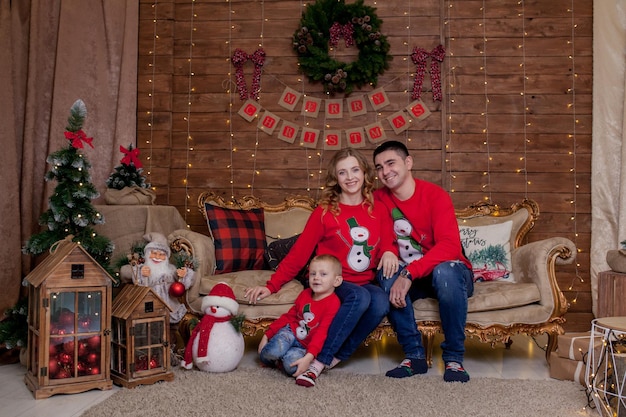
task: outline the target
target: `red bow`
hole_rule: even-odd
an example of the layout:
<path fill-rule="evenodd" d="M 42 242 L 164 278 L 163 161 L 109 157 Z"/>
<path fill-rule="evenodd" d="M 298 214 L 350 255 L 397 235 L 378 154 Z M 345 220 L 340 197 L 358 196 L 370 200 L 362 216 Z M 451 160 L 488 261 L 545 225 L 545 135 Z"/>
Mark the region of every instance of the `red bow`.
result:
<path fill-rule="evenodd" d="M 77 149 L 79 148 L 83 148 L 83 141 L 93 148 L 92 142 L 94 138 L 90 137 L 86 137 L 86 134 L 81 130 L 76 131 L 78 132 L 73 132 L 67 131 L 64 133 L 66 138 L 71 141 L 71 146 Z"/>
<path fill-rule="evenodd" d="M 130 165 L 132 162 L 136 168 L 141 170 L 142 165 L 138 157 L 140 153 L 138 147 L 131 150 L 127 149 L 120 145 L 120 151 L 125 155 L 120 162 L 124 165 Z"/>
<path fill-rule="evenodd" d="M 329 30 L 330 38 L 329 44 L 334 47 L 337 47 L 340 37 L 343 37 L 345 41 L 345 46 L 348 47 L 354 45 L 354 28 L 352 23 L 347 23 L 343 25 L 335 21 Z"/>
<path fill-rule="evenodd" d="M 264 65 L 266 54 L 264 50 L 260 48 L 250 55 L 241 49 L 237 48 L 232 56 L 231 61 L 236 69 L 236 84 L 241 100 L 245 100 L 248 98 L 259 100 L 260 83 L 260 79 L 263 65 Z M 246 61 L 252 60 L 254 66 L 253 77 L 250 94 L 248 91 L 243 71 L 243 67 Z"/>
<path fill-rule="evenodd" d="M 442 101 L 440 62 L 443 62 L 445 55 L 445 50 L 443 46 L 439 45 L 433 49 L 430 53 L 422 48 L 415 47 L 411 56 L 413 62 L 417 65 L 416 74 L 412 96 L 413 99 L 419 99 L 421 95 L 421 90 L 424 78 L 426 66 L 426 62 L 428 58 L 432 58 L 430 72 L 432 86 L 433 100 Z"/>

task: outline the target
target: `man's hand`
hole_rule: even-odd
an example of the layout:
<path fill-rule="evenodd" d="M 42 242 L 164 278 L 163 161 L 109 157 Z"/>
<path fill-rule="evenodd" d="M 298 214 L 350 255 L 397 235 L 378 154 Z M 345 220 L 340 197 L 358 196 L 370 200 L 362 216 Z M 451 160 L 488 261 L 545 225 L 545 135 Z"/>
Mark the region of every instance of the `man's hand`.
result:
<path fill-rule="evenodd" d="M 141 275 L 144 277 L 149 277 L 151 271 L 149 266 L 143 266 L 141 269 Z"/>
<path fill-rule="evenodd" d="M 393 284 L 390 290 L 390 296 L 389 300 L 392 305 L 397 308 L 402 308 L 406 307 L 406 297 L 412 284 L 412 281 L 403 276 L 399 276 Z"/>

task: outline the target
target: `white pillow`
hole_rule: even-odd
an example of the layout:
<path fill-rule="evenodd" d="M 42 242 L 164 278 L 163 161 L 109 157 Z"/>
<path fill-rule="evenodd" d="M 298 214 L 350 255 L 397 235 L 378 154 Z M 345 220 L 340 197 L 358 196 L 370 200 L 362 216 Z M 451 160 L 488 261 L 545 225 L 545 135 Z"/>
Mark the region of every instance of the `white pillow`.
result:
<path fill-rule="evenodd" d="M 507 222 L 497 224 L 471 227 L 467 226 L 459 226 L 461 242 L 466 255 L 472 264 L 474 273 L 474 281 L 507 281 L 514 282 L 514 277 L 512 273 L 510 238 L 512 227 L 512 221 L 505 221 Z"/>

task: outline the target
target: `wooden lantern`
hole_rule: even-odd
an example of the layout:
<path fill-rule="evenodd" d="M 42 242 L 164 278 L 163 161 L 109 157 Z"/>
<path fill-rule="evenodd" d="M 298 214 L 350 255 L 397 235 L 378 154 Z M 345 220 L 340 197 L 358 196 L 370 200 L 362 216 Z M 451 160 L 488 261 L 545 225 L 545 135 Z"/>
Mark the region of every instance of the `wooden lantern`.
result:
<path fill-rule="evenodd" d="M 169 320 L 171 310 L 165 301 L 156 294 L 150 287 L 130 285 L 124 287 L 114 300 L 112 309 L 111 370 L 112 379 L 116 384 L 131 388 L 143 384 L 151 384 L 158 381 L 170 381 L 174 379 L 174 375 L 171 369 L 168 333 L 169 329 Z"/>
<path fill-rule="evenodd" d="M 113 278 L 88 253 L 80 244 L 66 240 L 58 244 L 53 252 L 26 277 L 29 288 L 27 359 L 27 370 L 25 382 L 37 400 L 61 393 L 69 394 L 82 392 L 93 389 L 112 389 L 109 366 L 110 356 L 110 328 L 112 286 Z"/>

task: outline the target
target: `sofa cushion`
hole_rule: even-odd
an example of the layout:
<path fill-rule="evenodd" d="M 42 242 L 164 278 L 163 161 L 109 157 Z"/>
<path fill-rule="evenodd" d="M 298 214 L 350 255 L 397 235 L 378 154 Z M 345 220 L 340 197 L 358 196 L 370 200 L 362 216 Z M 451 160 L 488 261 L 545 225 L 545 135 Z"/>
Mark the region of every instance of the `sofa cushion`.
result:
<path fill-rule="evenodd" d="M 474 285 L 474 295 L 468 299 L 468 313 L 499 310 L 523 306 L 541 301 L 540 300 L 540 293 L 536 284 L 532 283 L 515 283 L 503 281 L 493 281 L 489 282 L 479 282 Z M 417 299 L 413 304 L 417 319 L 423 318 L 421 312 L 439 312 L 437 300 L 432 298 Z"/>
<path fill-rule="evenodd" d="M 267 264 L 273 271 L 277 270 L 280 263 L 287 255 L 301 234 L 299 234 L 289 238 L 276 240 L 268 245 L 265 254 L 265 259 Z M 308 268 L 311 258 L 306 264 L 295 277 L 306 289 L 308 286 Z"/>
<path fill-rule="evenodd" d="M 243 305 L 249 305 L 248 301 L 244 296 L 246 288 L 257 286 L 264 286 L 269 279 L 273 271 L 267 270 L 248 270 L 221 274 L 204 276 L 200 284 L 199 293 L 205 296 L 218 282 L 225 282 L 232 288 L 237 302 Z M 302 284 L 296 280 L 292 280 L 287 283 L 277 292 L 258 302 L 256 306 L 269 305 L 292 305 L 299 294 L 303 289 Z"/>
<path fill-rule="evenodd" d="M 513 221 L 509 220 L 502 223 L 479 226 L 472 226 L 460 225 L 459 228 L 462 245 L 466 255 L 472 264 L 473 268 L 475 281 L 493 281 L 504 280 L 514 282 L 514 276 L 512 272 L 511 249 L 510 243 Z"/>
<path fill-rule="evenodd" d="M 228 272 L 250 270 L 258 270 L 263 269 L 265 265 L 264 254 L 266 245 L 264 221 L 264 210 L 259 208 L 246 210 L 230 209 L 219 207 L 206 203 L 205 212 L 210 234 L 215 246 L 216 274 L 223 274 Z"/>

